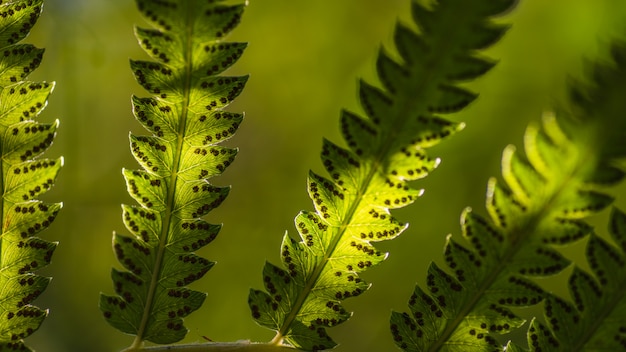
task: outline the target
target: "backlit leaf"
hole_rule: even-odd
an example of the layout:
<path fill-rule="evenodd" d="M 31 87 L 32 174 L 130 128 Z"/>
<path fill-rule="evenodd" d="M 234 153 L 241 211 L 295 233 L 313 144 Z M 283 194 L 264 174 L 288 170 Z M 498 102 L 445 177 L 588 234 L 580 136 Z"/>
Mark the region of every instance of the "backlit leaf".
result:
<path fill-rule="evenodd" d="M 380 51 L 376 66 L 383 90 L 361 80 L 359 94 L 366 117 L 345 110 L 341 117 L 341 131 L 348 148 L 327 140 L 323 141 L 321 158 L 328 177 L 311 171 L 306 183 L 316 212 L 302 211 L 295 220 L 299 238 L 284 235 L 281 250 L 282 267 L 267 263 L 263 271 L 264 290 L 250 290 L 249 303 L 253 318 L 261 325 L 278 332 L 272 342 L 276 345 L 289 345 L 302 350 L 313 351 L 329 349 L 336 345 L 325 329 L 346 321 L 351 315 L 342 305 L 342 300 L 362 294 L 370 287 L 358 274 L 382 262 L 388 254 L 377 249 L 372 243 L 397 237 L 408 225 L 392 217 L 390 210 L 412 204 L 423 192 L 411 187 L 407 182 L 425 177 L 437 167 L 439 159 L 429 157 L 425 150 L 462 129 L 464 124 L 449 121 L 437 115 L 458 111 L 475 99 L 477 95 L 458 86 L 457 81 L 475 79 L 494 65 L 476 56 L 475 51 L 501 35 L 503 30 L 492 25 L 488 18 L 499 14 L 488 1 L 473 1 L 471 6 L 465 6 L 463 1 L 441 1 L 441 5 L 430 11 L 413 2 L 414 14 L 423 31 L 420 35 L 403 25 L 396 26 L 395 42 L 402 58 L 396 61 L 384 48 Z M 465 62 L 464 68 L 457 68 L 457 61 Z"/>
<path fill-rule="evenodd" d="M 29 44 L 17 43 L 27 36 L 39 17 L 42 7 L 43 0 L 27 1 L 4 1 L 0 6 L 0 134 L 2 204 L 0 214 L 3 229 L 0 238 L 0 335 L 0 351 L 25 351 L 30 349 L 24 345 L 23 339 L 35 332 L 48 314 L 47 310 L 36 307 L 31 304 L 47 287 L 51 279 L 34 274 L 49 264 L 57 244 L 35 237 L 49 227 L 61 208 L 61 204 L 46 204 L 36 199 L 41 195 L 50 190 L 63 163 L 62 158 L 54 159 L 40 158 L 53 142 L 59 121 L 47 124 L 35 120 L 46 105 L 48 97 L 54 87 L 54 83 L 26 81 L 28 75 L 40 65 L 44 51 Z"/>
<path fill-rule="evenodd" d="M 222 226 L 208 223 L 202 217 L 221 204 L 231 188 L 212 185 L 209 179 L 222 173 L 234 160 L 237 150 L 217 145 L 234 135 L 244 115 L 223 111 L 241 92 L 248 77 L 216 76 L 231 66 L 242 54 L 246 43 L 226 43 L 221 39 L 237 24 L 243 10 L 243 5 L 225 5 L 220 1 L 162 1 L 136 0 L 139 10 L 154 29 L 135 28 L 135 33 L 139 43 L 153 61 L 131 60 L 130 65 L 136 79 L 153 96 L 132 98 L 133 111 L 136 118 L 151 135 L 147 136 L 130 135 L 130 149 L 142 170 L 123 170 L 129 194 L 138 202 L 137 206 L 123 205 L 123 220 L 129 235 L 115 234 L 113 240 L 114 253 L 124 270 L 112 269 L 115 295 L 101 294 L 100 306 L 105 318 L 112 326 L 125 333 L 136 335 L 132 348 L 141 346 L 143 340 L 164 344 L 180 341 L 188 333 L 182 319 L 202 306 L 206 294 L 186 287 L 201 278 L 210 270 L 214 263 L 193 253 L 213 241 Z"/>

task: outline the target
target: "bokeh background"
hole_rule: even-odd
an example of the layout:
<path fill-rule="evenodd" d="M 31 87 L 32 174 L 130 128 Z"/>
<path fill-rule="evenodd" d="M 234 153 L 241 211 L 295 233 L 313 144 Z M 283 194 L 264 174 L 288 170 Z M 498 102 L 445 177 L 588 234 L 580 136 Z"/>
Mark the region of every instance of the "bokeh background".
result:
<path fill-rule="evenodd" d="M 225 226 L 216 240 L 198 253 L 218 263 L 194 288 L 209 293 L 204 306 L 185 320 L 190 330 L 185 342 L 203 341 L 203 335 L 215 341 L 270 340 L 274 333 L 253 323 L 246 303 L 249 288 L 262 288 L 261 271 L 265 260 L 278 263 L 280 239 L 286 230 L 295 235 L 293 218 L 300 210 L 313 208 L 306 194 L 305 181 L 308 170 L 323 171 L 318 157 L 323 136 L 340 143 L 338 118 L 341 107 L 360 112 L 356 97 L 358 76 L 376 83 L 374 60 L 380 45 L 389 47 L 395 20 L 408 21 L 409 0 L 320 0 L 316 1 L 250 0 L 242 22 L 228 39 L 250 43 L 245 55 L 227 74 L 250 74 L 249 83 L 230 111 L 245 111 L 246 119 L 229 145 L 241 148 L 236 161 L 214 184 L 234 186 L 225 203 L 207 218 Z M 110 276 L 111 267 L 118 266 L 111 249 L 112 231 L 124 232 L 120 204 L 133 202 L 126 192 L 120 168 L 138 168 L 129 151 L 128 132 L 143 133 L 131 114 L 130 95 L 147 95 L 135 82 L 128 66 L 128 58 L 146 58 L 133 37 L 133 25 L 145 25 L 131 1 L 88 0 L 46 0 L 43 15 L 26 41 L 47 49 L 44 61 L 30 79 L 58 82 L 42 120 L 61 119 L 61 127 L 48 157 L 63 155 L 66 162 L 54 189 L 43 197 L 48 201 L 64 201 L 64 209 L 42 237 L 60 242 L 51 265 L 40 273 L 55 278 L 36 304 L 50 309 L 50 316 L 27 343 L 39 351 L 117 351 L 130 344 L 133 338 L 108 327 L 97 308 L 99 292 L 113 292 Z M 514 24 L 502 41 L 484 54 L 502 61 L 489 74 L 467 85 L 482 96 L 466 110 L 449 118 L 468 123 L 464 131 L 431 150 L 444 161 L 437 170 L 415 185 L 427 189 L 423 198 L 394 214 L 411 226 L 399 239 L 378 246 L 391 254 L 386 262 L 362 275 L 373 285 L 368 293 L 344 303 L 354 318 L 329 332 L 341 344 L 336 351 L 395 351 L 387 325 L 391 309 L 403 311 L 415 284 L 422 282 L 430 260 L 440 261 L 446 234 L 460 234 L 459 215 L 467 205 L 484 214 L 484 197 L 487 178 L 498 175 L 501 151 L 508 143 L 520 144 L 526 124 L 538 120 L 543 110 L 561 102 L 568 77 L 581 77 L 584 59 L 603 57 L 609 38 L 626 36 L 626 2 L 615 0 L 526 0 L 498 21 Z M 570 252 L 579 257 L 580 244 Z M 618 203 L 624 204 L 622 186 Z"/>

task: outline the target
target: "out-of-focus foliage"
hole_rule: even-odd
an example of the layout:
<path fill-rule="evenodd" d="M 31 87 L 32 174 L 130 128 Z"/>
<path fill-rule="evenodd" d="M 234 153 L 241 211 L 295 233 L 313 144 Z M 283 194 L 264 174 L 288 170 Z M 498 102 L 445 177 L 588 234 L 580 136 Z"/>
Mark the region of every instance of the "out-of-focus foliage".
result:
<path fill-rule="evenodd" d="M 517 307 L 535 306 L 548 295 L 532 279 L 551 277 L 560 273 L 570 264 L 553 246 L 568 246 L 594 232 L 585 220 L 606 208 L 614 199 L 605 189 L 624 180 L 624 170 L 615 167 L 617 161 L 626 157 L 626 126 L 624 97 L 626 66 L 626 47 L 620 43 L 611 43 L 611 66 L 594 64 L 587 77 L 592 88 L 576 85 L 570 88 L 570 101 L 556 118 L 553 113 L 545 113 L 541 127 L 531 123 L 524 136 L 524 150 L 520 151 L 510 144 L 502 154 L 502 183 L 493 178 L 489 181 L 486 204 L 489 217 L 480 217 L 467 208 L 462 215 L 462 237 L 470 246 L 461 245 L 458 237 L 448 237 L 444 251 L 446 268 L 433 263 L 428 267 L 427 286 L 418 285 L 409 301 L 410 313 L 392 313 L 391 328 L 396 344 L 405 351 L 458 351 L 461 345 L 469 351 L 502 351 L 502 345 L 495 336 L 513 331 L 525 322 L 511 310 Z M 565 351 L 619 349 L 624 343 L 619 336 L 626 324 L 618 302 L 623 299 L 623 278 L 616 274 L 611 285 L 605 285 L 607 273 L 620 272 L 625 265 L 620 252 L 607 249 L 603 255 L 593 254 L 606 248 L 591 239 L 588 249 L 589 264 L 602 285 L 598 286 L 588 274 L 586 282 L 581 282 L 582 271 L 570 277 L 571 293 L 578 309 L 603 312 L 596 315 L 573 316 L 568 319 L 557 313 L 560 305 L 563 312 L 573 311 L 572 305 L 561 299 L 546 300 L 546 317 L 554 333 L 554 339 L 541 333 L 528 337 L 534 351 L 556 350 Z M 598 268 L 598 257 L 615 258 Z M 615 230 L 615 242 L 622 244 L 622 234 Z M 617 214 L 613 225 L 623 222 Z M 546 330 L 534 325 L 531 330 Z"/>
<path fill-rule="evenodd" d="M 256 327 L 246 302 L 249 288 L 263 285 L 258 273 L 265 260 L 279 261 L 281 235 L 267 237 L 293 227 L 293 214 L 310 206 L 305 190 L 308 169 L 323 170 L 318 158 L 322 136 L 339 141 L 338 112 L 342 106 L 358 112 L 355 76 L 375 81 L 374 57 L 381 42 L 390 44 L 395 18 L 409 20 L 409 2 L 404 0 L 330 1 L 251 0 L 242 21 L 229 39 L 250 42 L 245 56 L 227 74 L 251 73 L 246 90 L 232 107 L 232 111 L 245 111 L 247 118 L 230 142 L 240 148 L 237 160 L 221 177 L 215 179 L 215 185 L 234 185 L 230 195 L 208 220 L 225 224 L 217 240 L 198 253 L 218 262 L 214 268 L 191 288 L 209 292 L 203 307 L 185 321 L 191 330 L 184 342 L 201 341 L 203 335 L 213 340 L 230 341 L 245 338 L 261 341 L 271 340 L 273 333 Z M 119 215 L 120 204 L 132 202 L 125 190 L 121 167 L 136 168 L 136 163 L 128 152 L 128 131 L 141 132 L 141 126 L 132 118 L 130 96 L 141 90 L 128 70 L 128 58 L 145 58 L 133 36 L 133 24 L 144 25 L 132 1 L 75 0 L 47 0 L 44 12 L 28 41 L 46 49 L 46 58 L 31 79 L 53 79 L 59 82 L 42 119 L 61 118 L 60 134 L 48 155 L 66 157 L 63 175 L 45 200 L 64 200 L 64 210 L 46 233 L 60 243 L 51 266 L 41 273 L 55 278 L 36 305 L 50 308 L 50 315 L 37 333 L 27 343 L 40 351 L 112 351 L 129 345 L 133 338 L 115 333 L 102 318 L 97 305 L 99 292 L 110 288 L 110 267 L 116 263 L 110 248 L 111 229 L 124 230 Z M 381 244 L 381 250 L 392 252 L 385 265 L 363 274 L 365 280 L 374 283 L 368 294 L 345 306 L 355 313 L 352 320 L 334 329 L 334 334 L 343 336 L 337 351 L 394 350 L 388 327 L 389 310 L 403 310 L 416 282 L 422 283 L 429 260 L 439 258 L 446 234 L 458 231 L 458 214 L 468 204 L 479 210 L 484 202 L 484 185 L 489 176 L 498 173 L 501 150 L 507 144 L 518 141 L 529 119 L 561 99 L 566 75 L 580 76 L 582 58 L 604 56 L 599 50 L 605 40 L 625 32 L 626 3 L 610 0 L 525 1 L 502 21 L 514 24 L 504 40 L 485 54 L 502 60 L 494 70 L 470 87 L 482 96 L 454 120 L 468 122 L 465 130 L 433 152 L 444 160 L 431 177 L 415 184 L 417 188 L 427 188 L 426 194 L 409 209 L 399 211 L 397 216 L 410 222 L 410 228 L 394 242 Z"/>

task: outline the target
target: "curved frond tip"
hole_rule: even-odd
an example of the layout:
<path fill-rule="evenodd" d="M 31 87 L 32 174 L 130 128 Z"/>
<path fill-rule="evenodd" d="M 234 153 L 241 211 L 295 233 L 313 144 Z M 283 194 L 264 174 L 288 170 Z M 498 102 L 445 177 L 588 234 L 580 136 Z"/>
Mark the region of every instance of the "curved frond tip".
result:
<path fill-rule="evenodd" d="M 299 239 L 285 235 L 281 248 L 282 267 L 267 263 L 262 271 L 265 290 L 250 290 L 249 305 L 256 323 L 278 332 L 272 342 L 310 351 L 329 349 L 336 345 L 325 330 L 345 321 L 352 315 L 341 306 L 344 299 L 360 295 L 370 287 L 358 274 L 384 261 L 388 254 L 377 250 L 373 243 L 397 237 L 408 226 L 393 217 L 389 211 L 415 202 L 422 192 L 409 186 L 408 182 L 425 177 L 439 164 L 439 159 L 429 157 L 425 150 L 462 129 L 463 124 L 448 121 L 439 115 L 458 111 L 475 99 L 477 95 L 457 85 L 459 81 L 475 79 L 490 69 L 494 64 L 476 56 L 475 51 L 491 45 L 501 37 L 507 27 L 493 24 L 489 19 L 513 5 L 513 1 L 490 1 L 448 1 L 442 1 L 432 12 L 413 1 L 412 14 L 422 31 L 420 35 L 400 23 L 396 28 L 394 39 L 402 61 L 395 61 L 382 49 L 376 63 L 383 90 L 361 80 L 359 95 L 366 117 L 345 110 L 341 116 L 341 131 L 348 149 L 327 140 L 323 141 L 321 157 L 329 178 L 311 171 L 307 181 L 308 192 L 316 211 L 302 211 L 295 219 Z"/>
<path fill-rule="evenodd" d="M 217 145 L 233 136 L 244 116 L 223 110 L 240 94 L 247 80 L 247 76 L 241 77 L 219 75 L 237 61 L 247 44 L 223 42 L 223 38 L 237 25 L 243 11 L 243 5 L 223 5 L 221 1 L 161 1 L 137 0 L 138 7 L 153 29 L 136 28 L 135 33 L 140 45 L 151 57 L 153 61 L 131 60 L 130 66 L 138 82 L 153 95 L 145 98 L 132 97 L 134 116 L 151 135 L 147 136 L 130 135 L 130 145 L 133 156 L 141 166 L 142 170 L 122 170 L 129 192 L 139 205 L 123 205 L 123 221 L 131 236 L 115 234 L 113 240 L 114 251 L 124 270 L 113 269 L 112 274 L 116 295 L 101 294 L 100 307 L 107 321 L 120 331 L 137 336 L 132 347 L 139 347 L 144 340 L 165 344 L 181 340 L 187 332 L 182 319 L 199 308 L 207 295 L 185 287 L 207 274 L 214 263 L 193 253 L 216 238 L 221 226 L 203 221 L 203 216 L 221 204 L 231 188 L 212 185 L 209 179 L 222 173 L 234 160 L 237 150 Z"/>
<path fill-rule="evenodd" d="M 447 270 L 432 264 L 428 272 L 426 288 L 417 287 L 409 302 L 409 313 L 392 313 L 391 330 L 396 344 L 405 351 L 434 351 L 453 350 L 461 344 L 472 350 L 503 351 L 495 336 L 519 328 L 523 322 L 510 308 L 532 306 L 544 300 L 549 328 L 534 319 L 529 330 L 529 346 L 532 351 L 557 351 L 620 350 L 625 346 L 623 304 L 625 291 L 623 272 L 624 265 L 623 214 L 614 211 L 611 232 L 619 248 L 614 248 L 593 234 L 592 228 L 583 220 L 610 205 L 614 199 L 605 188 L 622 180 L 625 174 L 615 163 L 626 156 L 624 129 L 608 133 L 609 129 L 624 125 L 626 106 L 623 96 L 613 92 L 623 90 L 626 73 L 626 47 L 617 44 L 613 49 L 614 62 L 612 66 L 598 65 L 591 88 L 583 94 L 580 87 L 573 88 L 573 96 L 599 97 L 593 101 L 572 99 L 572 115 L 562 112 L 559 120 L 552 112 L 545 115 L 541 126 L 530 125 L 524 137 L 525 155 L 510 147 L 506 147 L 502 161 L 503 183 L 490 179 L 487 194 L 488 220 L 468 210 L 462 216 L 463 237 L 471 246 L 465 247 L 449 236 L 444 253 Z M 574 302 L 570 302 L 545 292 L 530 279 L 557 274 L 570 264 L 554 247 L 566 245 L 590 235 L 587 255 L 593 275 L 576 268 L 570 279 L 570 289 Z M 506 351 L 522 351 L 519 346 L 510 343 Z"/>

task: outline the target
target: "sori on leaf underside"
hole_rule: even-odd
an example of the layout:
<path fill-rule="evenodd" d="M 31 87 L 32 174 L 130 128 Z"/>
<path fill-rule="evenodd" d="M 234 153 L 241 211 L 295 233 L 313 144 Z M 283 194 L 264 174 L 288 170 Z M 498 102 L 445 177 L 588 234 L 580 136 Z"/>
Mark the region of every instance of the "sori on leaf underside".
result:
<path fill-rule="evenodd" d="M 359 94 L 366 117 L 347 111 L 341 113 L 341 131 L 348 148 L 341 147 L 327 140 L 323 141 L 321 157 L 330 178 L 311 172 L 306 183 L 316 211 L 302 211 L 295 219 L 299 240 L 285 234 L 281 247 L 282 268 L 267 262 L 263 270 L 264 290 L 251 290 L 248 301 L 254 319 L 261 325 L 277 332 L 270 344 L 291 346 L 303 350 L 312 351 L 329 349 L 337 345 L 327 334 L 326 329 L 346 321 L 352 315 L 340 305 L 345 298 L 361 295 L 370 286 L 359 277 L 359 273 L 383 261 L 387 255 L 376 249 L 371 243 L 396 238 L 407 226 L 391 216 L 390 209 L 400 208 L 413 202 L 422 192 L 409 186 L 408 182 L 424 177 L 436 167 L 440 160 L 429 158 L 425 150 L 461 129 L 464 125 L 443 119 L 439 114 L 457 112 L 476 98 L 475 94 L 459 87 L 457 83 L 474 79 L 488 71 L 494 63 L 476 55 L 476 51 L 490 46 L 502 36 L 508 26 L 493 23 L 490 19 L 514 6 L 514 0 L 443 0 L 429 9 L 413 1 L 411 8 L 414 22 L 419 26 L 419 34 L 403 24 L 398 24 L 393 38 L 401 60 L 395 61 L 384 49 L 379 53 L 376 68 L 385 89 L 379 89 L 361 80 Z"/>
<path fill-rule="evenodd" d="M 106 320 L 120 331 L 137 336 L 129 349 L 138 349 L 147 341 L 163 344 L 181 340 L 187 331 L 183 324 L 183 318 L 200 307 L 207 294 L 185 287 L 204 276 L 214 263 L 193 253 L 213 240 L 222 226 L 207 223 L 202 217 L 221 203 L 229 193 L 229 187 L 219 187 L 210 183 L 209 179 L 222 173 L 233 161 L 237 150 L 217 145 L 234 135 L 244 115 L 223 110 L 241 93 L 248 76 L 233 77 L 220 74 L 237 61 L 246 47 L 246 43 L 225 42 L 223 38 L 239 23 L 245 5 L 225 5 L 220 1 L 161 1 L 137 0 L 138 8 L 153 29 L 135 28 L 135 34 L 140 44 L 153 61 L 132 60 L 130 64 L 136 79 L 152 96 L 143 98 L 132 97 L 134 116 L 151 135 L 147 136 L 130 135 L 131 151 L 141 166 L 142 170 L 123 170 L 129 192 L 139 205 L 123 205 L 123 221 L 130 235 L 115 234 L 112 241 L 115 255 L 125 270 L 112 269 L 115 295 L 101 294 L 100 307 Z"/>
<path fill-rule="evenodd" d="M 487 194 L 488 219 L 466 209 L 462 216 L 462 234 L 469 247 L 449 235 L 444 252 L 447 270 L 434 263 L 429 266 L 425 287 L 417 286 L 409 301 L 410 313 L 392 313 L 391 328 L 396 344 L 405 351 L 459 351 L 458 346 L 464 346 L 469 351 L 502 351 L 503 346 L 495 337 L 521 327 L 524 322 L 510 308 L 532 306 L 544 301 L 546 323 L 533 318 L 528 335 L 529 348 L 533 351 L 558 351 L 623 350 L 626 346 L 626 277 L 625 273 L 626 227 L 624 214 L 614 209 L 610 228 L 616 247 L 595 235 L 592 228 L 584 219 L 607 207 L 614 199 L 606 192 L 624 178 L 624 171 L 617 162 L 626 158 L 626 121 L 624 117 L 626 86 L 626 46 L 621 42 L 611 47 L 612 64 L 596 64 L 591 71 L 589 84 L 574 84 L 570 91 L 570 106 L 545 115 L 541 126 L 530 125 L 524 137 L 525 156 L 510 145 L 505 149 L 502 160 L 503 183 L 490 179 Z M 555 247 L 568 245 L 584 237 L 588 237 L 587 258 L 591 273 L 580 269 L 582 263 L 577 263 L 569 282 L 571 300 L 545 292 L 533 279 L 556 275 L 571 264 Z M 506 351 L 525 351 L 520 346 L 510 343 Z"/>
<path fill-rule="evenodd" d="M 28 81 L 27 76 L 40 65 L 44 51 L 29 44 L 18 43 L 28 35 L 40 16 L 43 0 L 9 1 L 0 3 L 0 79 L 0 154 L 2 204 L 0 210 L 2 229 L 0 239 L 0 351 L 31 351 L 22 341 L 40 327 L 49 312 L 31 304 L 47 287 L 51 279 L 34 274 L 49 264 L 57 243 L 49 242 L 36 236 L 49 226 L 63 205 L 59 203 L 47 204 L 36 198 L 50 190 L 63 163 L 62 158 L 53 159 L 41 158 L 42 153 L 52 144 L 58 125 L 58 120 L 50 124 L 37 122 L 36 118 L 46 106 L 48 97 L 54 87 L 53 83 Z"/>

